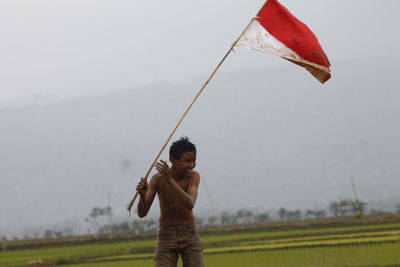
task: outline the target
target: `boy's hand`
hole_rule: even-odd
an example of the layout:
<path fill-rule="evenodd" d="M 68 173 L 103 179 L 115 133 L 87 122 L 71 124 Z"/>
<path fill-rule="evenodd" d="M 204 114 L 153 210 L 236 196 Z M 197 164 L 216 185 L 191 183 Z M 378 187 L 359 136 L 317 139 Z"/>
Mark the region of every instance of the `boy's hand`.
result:
<path fill-rule="evenodd" d="M 156 163 L 155 166 L 157 170 L 163 177 L 163 178 L 168 179 L 172 179 L 171 172 L 170 174 L 170 169 L 166 161 L 160 160 L 160 162 Z"/>
<path fill-rule="evenodd" d="M 142 177 L 136 188 L 136 189 L 139 193 L 142 196 L 140 197 L 144 197 L 146 194 L 148 189 L 148 185 L 147 180 Z"/>

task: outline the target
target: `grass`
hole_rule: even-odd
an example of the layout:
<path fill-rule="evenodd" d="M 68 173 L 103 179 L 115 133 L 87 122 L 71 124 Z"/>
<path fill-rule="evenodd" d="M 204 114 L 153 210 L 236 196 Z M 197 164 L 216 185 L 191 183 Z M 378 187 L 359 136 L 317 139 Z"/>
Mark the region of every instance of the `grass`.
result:
<path fill-rule="evenodd" d="M 200 234 L 205 254 L 206 266 L 264 266 L 268 265 L 275 266 L 396 266 L 400 266 L 400 223 L 371 223 L 370 224 L 348 225 L 336 224 L 310 227 L 309 225 L 276 227 L 254 226 L 248 229 L 235 229 L 216 231 Z M 0 266 L 23 266 L 27 261 L 42 259 L 48 266 L 55 265 L 69 264 L 73 267 L 80 266 L 151 266 L 155 244 L 155 237 L 151 235 L 146 239 L 127 241 L 112 241 L 104 239 L 102 243 L 94 243 L 82 245 L 65 244 L 59 241 L 59 246 L 33 249 L 21 247 L 17 250 L 0 253 Z M 57 245 L 55 241 L 52 245 Z"/>
<path fill-rule="evenodd" d="M 78 261 L 82 259 L 89 258 L 103 257 L 107 255 L 117 255 L 130 253 L 147 249 L 152 250 L 155 245 L 155 239 L 145 240 L 124 242 L 100 244 L 81 245 L 71 246 L 67 246 L 44 248 L 24 250 L 9 251 L 5 253 L 0 253 L 0 266 L 12 266 L 21 265 L 27 262 L 27 261 L 40 259 L 52 262 L 67 261 Z"/>
<path fill-rule="evenodd" d="M 258 266 L 384 266 L 400 264 L 400 244 L 383 244 L 381 245 L 368 246 L 332 247 L 328 248 L 324 247 L 280 250 L 252 252 L 229 254 L 215 254 L 206 256 L 206 263 L 210 266 L 233 266 L 237 267 Z"/>
<path fill-rule="evenodd" d="M 348 266 L 346 267 L 357 266 L 369 267 L 376 266 L 400 266 L 400 244 L 377 244 L 370 245 L 324 248 L 326 247 L 316 248 L 312 248 L 294 249 L 247 252 L 219 254 L 211 254 L 205 255 L 205 265 L 209 267 L 221 267 L 225 266 L 236 267 L 263 267 L 268 266 L 283 267 L 338 266 Z M 88 263 L 72 265 L 74 267 L 126 267 L 130 266 L 141 267 L 145 267 L 152 266 L 152 259 L 144 260 Z"/>

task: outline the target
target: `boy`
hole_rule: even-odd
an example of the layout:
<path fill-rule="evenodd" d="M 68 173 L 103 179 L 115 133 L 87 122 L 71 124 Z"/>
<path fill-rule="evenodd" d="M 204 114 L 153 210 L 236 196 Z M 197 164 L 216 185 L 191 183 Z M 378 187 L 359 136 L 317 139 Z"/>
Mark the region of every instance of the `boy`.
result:
<path fill-rule="evenodd" d="M 169 266 L 177 267 L 178 256 L 180 253 L 184 267 L 203 267 L 203 253 L 195 226 L 195 220 L 192 210 L 195 205 L 200 177 L 199 173 L 193 170 L 196 164 L 196 146 L 186 137 L 181 137 L 180 140 L 176 141 L 171 145 L 169 153 L 169 158 L 172 165 L 170 169 L 166 161 L 160 160 L 155 166 L 158 172 L 151 179 L 149 183 L 142 179 L 136 189 L 139 193 L 140 199 L 137 208 L 139 217 L 142 218 L 146 216 L 151 206 L 156 194 L 158 195 L 160 210 L 159 228 L 157 236 L 157 246 L 155 251 L 154 266 L 159 267 Z"/>

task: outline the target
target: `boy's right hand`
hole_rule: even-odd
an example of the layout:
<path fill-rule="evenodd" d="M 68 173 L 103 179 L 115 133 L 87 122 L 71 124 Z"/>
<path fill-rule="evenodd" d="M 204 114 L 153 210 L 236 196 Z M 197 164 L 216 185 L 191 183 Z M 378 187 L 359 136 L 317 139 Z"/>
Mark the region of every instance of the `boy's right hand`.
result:
<path fill-rule="evenodd" d="M 142 177 L 140 181 L 137 185 L 136 189 L 143 198 L 146 194 L 148 189 L 148 184 L 146 180 Z"/>

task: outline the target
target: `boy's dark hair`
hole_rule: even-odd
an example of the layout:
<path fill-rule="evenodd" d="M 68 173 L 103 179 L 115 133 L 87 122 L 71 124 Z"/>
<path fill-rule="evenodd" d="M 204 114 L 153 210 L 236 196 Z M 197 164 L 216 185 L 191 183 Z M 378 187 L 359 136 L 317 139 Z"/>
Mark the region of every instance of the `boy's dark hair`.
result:
<path fill-rule="evenodd" d="M 182 154 L 186 152 L 192 152 L 196 153 L 197 151 L 195 145 L 192 143 L 190 141 L 187 136 L 182 136 L 180 139 L 172 143 L 171 147 L 170 145 L 169 156 L 175 158 L 179 160 Z"/>

